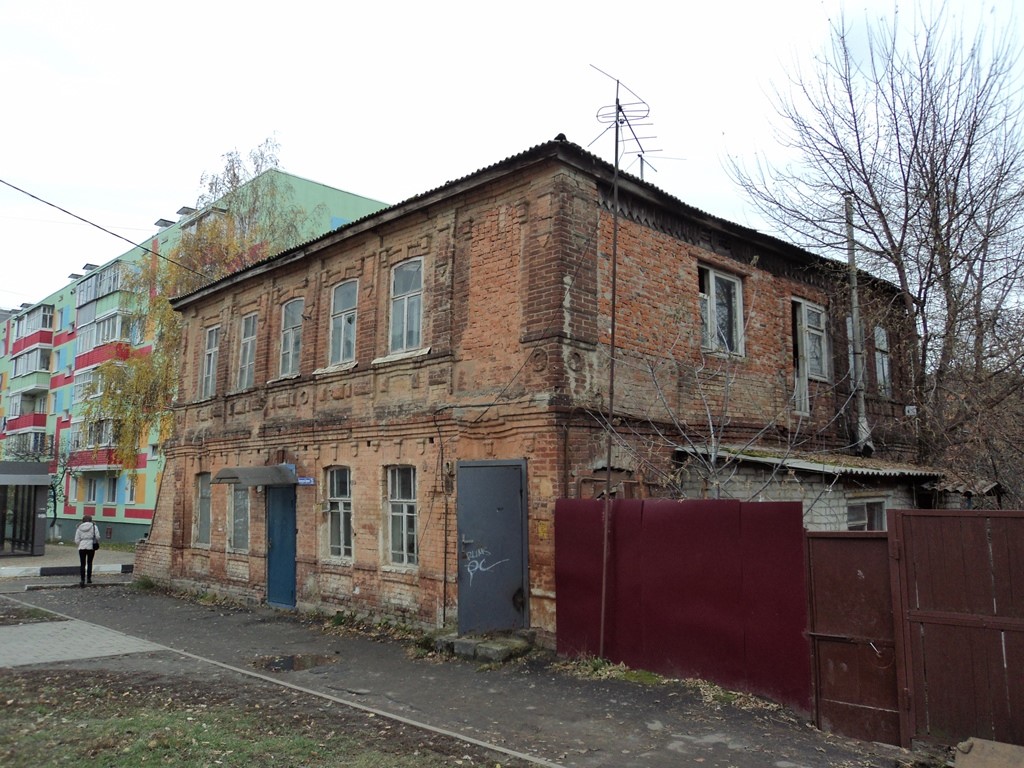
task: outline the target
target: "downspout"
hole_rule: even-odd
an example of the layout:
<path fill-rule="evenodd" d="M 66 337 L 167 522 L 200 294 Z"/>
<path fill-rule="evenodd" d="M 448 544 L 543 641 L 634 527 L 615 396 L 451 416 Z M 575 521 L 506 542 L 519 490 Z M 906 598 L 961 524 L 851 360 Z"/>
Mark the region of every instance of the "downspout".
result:
<path fill-rule="evenodd" d="M 858 453 L 864 456 L 870 456 L 874 450 L 866 412 L 865 393 L 865 360 L 864 341 L 859 308 L 858 277 L 856 263 L 853 221 L 853 206 L 852 193 L 848 192 L 844 195 L 845 201 L 845 210 L 851 313 L 853 357 L 854 361 L 853 382 L 855 401 L 856 443 Z"/>

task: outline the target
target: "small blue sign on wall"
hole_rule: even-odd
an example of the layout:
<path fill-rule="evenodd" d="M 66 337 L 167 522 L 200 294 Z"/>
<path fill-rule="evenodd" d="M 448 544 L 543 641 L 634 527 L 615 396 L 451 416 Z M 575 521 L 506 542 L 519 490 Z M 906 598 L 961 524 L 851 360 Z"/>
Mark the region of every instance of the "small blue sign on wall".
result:
<path fill-rule="evenodd" d="M 309 477 L 299 476 L 297 480 L 298 485 L 303 486 L 311 486 L 315 485 L 315 480 L 313 477 Z"/>

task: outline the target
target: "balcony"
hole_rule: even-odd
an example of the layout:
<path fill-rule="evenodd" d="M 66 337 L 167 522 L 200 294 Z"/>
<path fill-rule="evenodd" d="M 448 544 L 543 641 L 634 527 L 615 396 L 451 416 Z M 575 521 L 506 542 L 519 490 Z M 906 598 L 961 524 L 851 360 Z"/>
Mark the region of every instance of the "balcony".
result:
<path fill-rule="evenodd" d="M 30 395 L 40 393 L 48 393 L 50 390 L 51 372 L 47 371 L 36 371 L 20 375 L 10 377 L 9 389 L 12 394 Z"/>
<path fill-rule="evenodd" d="M 29 413 L 16 416 L 8 416 L 7 423 L 7 429 L 8 433 L 14 432 L 19 430 L 35 428 L 46 428 L 48 415 L 44 413 Z"/>

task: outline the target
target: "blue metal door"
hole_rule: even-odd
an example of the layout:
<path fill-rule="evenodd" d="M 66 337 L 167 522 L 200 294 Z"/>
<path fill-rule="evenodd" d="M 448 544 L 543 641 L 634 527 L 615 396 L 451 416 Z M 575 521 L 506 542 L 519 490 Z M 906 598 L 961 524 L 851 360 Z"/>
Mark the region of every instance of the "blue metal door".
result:
<path fill-rule="evenodd" d="M 525 485 L 526 461 L 459 462 L 457 479 L 457 508 L 459 551 L 458 597 L 459 634 L 517 629 L 528 625 L 527 539 Z"/>
<path fill-rule="evenodd" d="M 294 486 L 267 486 L 267 602 L 275 606 L 291 608 L 296 604 L 296 497 Z"/>

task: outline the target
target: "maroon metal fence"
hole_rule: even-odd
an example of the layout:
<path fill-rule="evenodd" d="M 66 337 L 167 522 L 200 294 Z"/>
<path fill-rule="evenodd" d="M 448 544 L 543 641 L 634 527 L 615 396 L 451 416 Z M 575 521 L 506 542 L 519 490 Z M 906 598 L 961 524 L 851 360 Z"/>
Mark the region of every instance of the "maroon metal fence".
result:
<path fill-rule="evenodd" d="M 612 503 L 604 646 L 604 656 L 612 661 L 675 676 L 704 678 L 728 687 L 768 696 L 800 711 L 810 712 L 812 696 L 804 535 L 801 504 L 722 501 L 623 500 Z M 604 502 L 597 500 L 558 500 L 555 519 L 558 651 L 564 655 L 597 654 L 600 648 Z"/>

